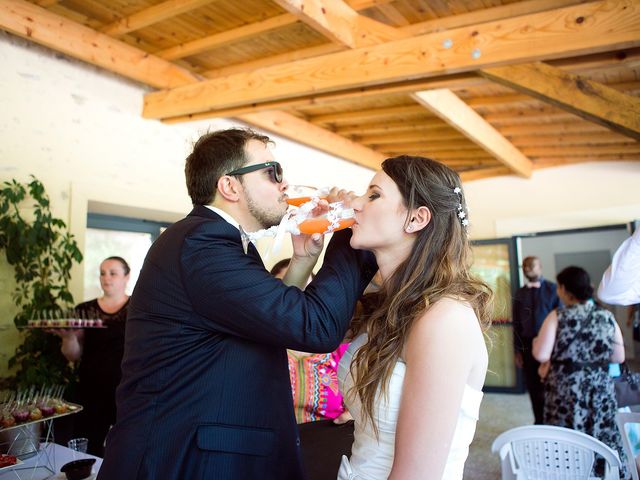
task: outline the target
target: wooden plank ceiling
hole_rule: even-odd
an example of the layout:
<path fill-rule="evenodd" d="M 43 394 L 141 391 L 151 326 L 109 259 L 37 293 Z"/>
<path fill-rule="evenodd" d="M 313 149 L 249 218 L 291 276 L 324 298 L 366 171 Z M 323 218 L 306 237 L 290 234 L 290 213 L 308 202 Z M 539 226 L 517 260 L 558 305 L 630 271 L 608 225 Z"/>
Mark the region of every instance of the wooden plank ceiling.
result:
<path fill-rule="evenodd" d="M 388 156 L 407 153 L 430 156 L 455 168 L 465 181 L 510 174 L 528 177 L 534 169 L 587 161 L 640 160 L 640 0 L 164 0 L 0 0 L 0 28 L 158 89 L 145 96 L 143 116 L 171 123 L 218 117 L 233 117 L 374 169 Z"/>

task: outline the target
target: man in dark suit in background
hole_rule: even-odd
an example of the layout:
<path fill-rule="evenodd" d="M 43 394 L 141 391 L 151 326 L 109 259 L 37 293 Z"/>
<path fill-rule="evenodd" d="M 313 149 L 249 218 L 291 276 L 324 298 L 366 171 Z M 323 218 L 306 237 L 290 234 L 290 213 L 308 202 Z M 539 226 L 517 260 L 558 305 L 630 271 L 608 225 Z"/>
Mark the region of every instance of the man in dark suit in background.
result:
<path fill-rule="evenodd" d="M 322 247 L 320 237 L 293 237 L 294 254 L 284 282 L 270 275 L 245 233 L 277 225 L 287 209 L 287 183 L 282 177 L 282 170 L 269 151 L 269 139 L 250 130 L 231 129 L 203 135 L 187 159 L 185 171 L 188 190 L 195 207 L 188 216 L 164 231 L 148 252 L 130 303 L 121 380 L 117 393 L 117 421 L 107 438 L 106 453 L 98 478 L 102 480 L 141 479 L 183 480 L 210 479 L 304 479 L 289 379 L 286 348 L 314 352 L 334 351 L 345 334 L 356 303 L 377 268 L 371 254 L 351 249 L 349 245 L 350 231 L 336 232 L 328 246 L 322 268 L 304 291 L 284 284 L 304 285 Z"/>
<path fill-rule="evenodd" d="M 525 285 L 516 291 L 513 306 L 513 319 L 515 358 L 516 365 L 523 370 L 526 386 L 529 393 L 534 414 L 535 424 L 543 424 L 544 402 L 544 388 L 538 373 L 539 364 L 532 355 L 532 342 L 549 312 L 558 307 L 560 303 L 556 290 L 556 284 L 548 281 L 542 277 L 542 267 L 539 258 L 534 256 L 528 256 L 523 261 L 522 268 L 527 281 Z"/>

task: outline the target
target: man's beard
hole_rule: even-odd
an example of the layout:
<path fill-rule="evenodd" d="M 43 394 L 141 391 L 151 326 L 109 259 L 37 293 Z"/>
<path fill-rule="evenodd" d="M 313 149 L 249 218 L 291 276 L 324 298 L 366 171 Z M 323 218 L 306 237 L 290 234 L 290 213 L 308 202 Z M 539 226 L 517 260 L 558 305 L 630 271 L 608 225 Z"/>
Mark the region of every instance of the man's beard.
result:
<path fill-rule="evenodd" d="M 264 229 L 279 225 L 288 207 L 283 207 L 283 211 L 269 210 L 263 208 L 256 202 L 254 200 L 249 193 L 245 191 L 245 196 L 249 212 L 253 217 L 261 226 Z"/>

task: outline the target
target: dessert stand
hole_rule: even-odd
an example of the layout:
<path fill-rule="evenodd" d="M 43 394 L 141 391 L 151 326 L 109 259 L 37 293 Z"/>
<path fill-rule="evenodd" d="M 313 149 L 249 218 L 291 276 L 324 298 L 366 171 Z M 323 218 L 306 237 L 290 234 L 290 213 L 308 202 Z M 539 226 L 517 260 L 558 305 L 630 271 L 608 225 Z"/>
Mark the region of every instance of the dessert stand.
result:
<path fill-rule="evenodd" d="M 14 478 L 20 480 L 34 480 L 44 478 L 48 478 L 56 472 L 55 451 L 56 445 L 54 441 L 53 420 L 77 413 L 83 410 L 83 406 L 65 401 L 67 411 L 38 419 L 19 423 L 9 427 L 0 428 L 0 450 L 18 457 L 18 463 L 0 469 L 0 478 Z M 13 473 L 14 476 L 6 476 L 7 472 Z M 29 466 L 23 461 L 28 460 Z M 35 463 L 31 460 L 35 457 Z"/>

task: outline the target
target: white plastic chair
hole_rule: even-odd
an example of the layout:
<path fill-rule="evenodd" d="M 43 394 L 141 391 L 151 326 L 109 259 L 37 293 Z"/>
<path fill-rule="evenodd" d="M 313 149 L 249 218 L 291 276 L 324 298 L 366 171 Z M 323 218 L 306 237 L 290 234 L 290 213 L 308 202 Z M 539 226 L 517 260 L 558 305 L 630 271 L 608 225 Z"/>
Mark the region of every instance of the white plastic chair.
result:
<path fill-rule="evenodd" d="M 640 424 L 640 412 L 618 412 L 616 415 L 616 422 L 622 437 L 623 446 L 627 459 L 627 465 L 633 480 L 639 480 L 638 468 L 636 464 L 636 455 L 634 455 L 634 450 L 631 445 L 628 431 L 625 427 L 626 424 Z"/>
<path fill-rule="evenodd" d="M 619 472 L 621 465 L 617 452 L 598 440 L 584 433 L 562 427 L 542 425 L 530 425 L 511 429 L 499 435 L 492 444 L 492 453 L 499 453 L 503 480 L 587 480 L 601 477 L 592 477 L 595 453 L 605 458 L 605 472 L 603 480 L 619 480 Z"/>

